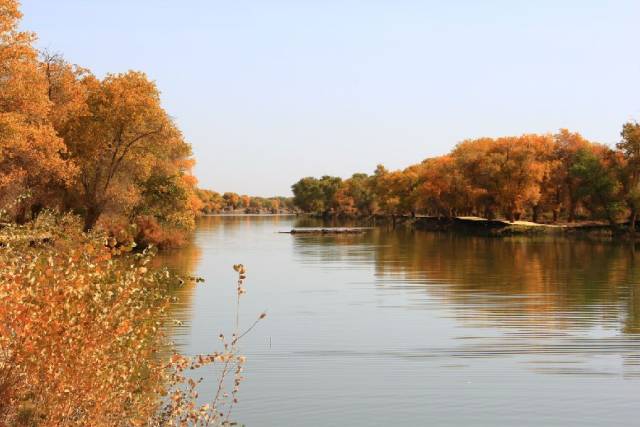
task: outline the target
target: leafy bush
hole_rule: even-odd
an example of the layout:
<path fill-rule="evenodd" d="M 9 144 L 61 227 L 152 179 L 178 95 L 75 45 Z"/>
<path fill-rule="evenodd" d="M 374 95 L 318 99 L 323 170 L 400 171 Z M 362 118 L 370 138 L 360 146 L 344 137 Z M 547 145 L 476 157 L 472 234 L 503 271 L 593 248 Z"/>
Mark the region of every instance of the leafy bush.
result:
<path fill-rule="evenodd" d="M 237 328 L 229 342 L 223 341 L 223 351 L 191 357 L 175 354 L 167 361 L 163 361 L 167 346 L 161 329 L 170 303 L 169 287 L 181 281 L 166 270 L 150 268 L 153 248 L 136 254 L 130 253 L 132 246 L 120 245 L 114 237 L 80 232 L 81 224 L 76 217 L 47 214 L 27 226 L 5 225 L 0 231 L 0 392 L 0 425 L 15 426 L 39 425 L 152 426 L 221 425 L 229 420 L 229 412 L 235 401 L 245 359 L 238 351 L 239 332 Z M 196 404 L 198 382 L 186 375 L 186 371 L 214 363 L 220 365 L 220 379 L 215 397 L 208 405 Z M 244 267 L 235 266 L 239 273 L 238 302 L 243 292 Z M 224 391 L 228 382 L 233 384 L 230 394 Z"/>

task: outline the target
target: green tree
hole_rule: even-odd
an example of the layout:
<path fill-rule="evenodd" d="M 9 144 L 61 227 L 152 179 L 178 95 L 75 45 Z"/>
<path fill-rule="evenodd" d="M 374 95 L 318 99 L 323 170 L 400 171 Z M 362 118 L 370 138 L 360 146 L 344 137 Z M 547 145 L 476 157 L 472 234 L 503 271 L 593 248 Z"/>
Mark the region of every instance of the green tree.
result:
<path fill-rule="evenodd" d="M 292 185 L 292 191 L 294 195 L 293 201 L 295 206 L 305 212 L 324 212 L 325 206 L 325 194 L 319 180 L 313 177 L 305 177 Z"/>
<path fill-rule="evenodd" d="M 593 151 L 586 149 L 580 149 L 576 154 L 575 161 L 570 169 L 570 173 L 574 179 L 578 181 L 577 191 L 577 195 L 585 200 L 585 203 L 594 215 L 599 216 L 604 216 L 612 226 L 616 226 L 616 215 L 621 211 L 621 205 L 619 195 L 620 183 L 613 172 L 611 167 L 607 167 L 602 158 L 598 157 Z"/>
<path fill-rule="evenodd" d="M 354 173 L 351 177 L 344 181 L 339 189 L 334 196 L 336 200 L 338 213 L 347 215 L 371 215 L 375 210 L 375 198 L 373 193 L 372 180 L 367 174 L 361 173 Z"/>
<path fill-rule="evenodd" d="M 624 171 L 625 193 L 625 200 L 630 210 L 630 231 L 635 234 L 635 227 L 640 206 L 640 124 L 636 122 L 629 122 L 624 124 L 621 132 L 622 140 L 616 147 L 621 151 L 627 163 Z"/>
<path fill-rule="evenodd" d="M 326 175 L 320 178 L 319 183 L 321 189 L 323 194 L 323 198 L 324 214 L 334 213 L 337 211 L 338 205 L 336 199 L 336 194 L 340 188 L 342 183 L 342 179 L 338 177 L 334 177 Z"/>

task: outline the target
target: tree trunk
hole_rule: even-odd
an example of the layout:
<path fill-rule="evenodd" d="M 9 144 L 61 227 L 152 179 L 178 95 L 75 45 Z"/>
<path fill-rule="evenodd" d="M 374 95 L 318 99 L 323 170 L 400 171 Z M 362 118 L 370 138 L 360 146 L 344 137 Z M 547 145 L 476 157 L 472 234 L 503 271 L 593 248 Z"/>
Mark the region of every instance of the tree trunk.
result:
<path fill-rule="evenodd" d="M 569 203 L 568 222 L 570 223 L 574 222 L 575 218 L 576 204 L 573 200 L 570 199 Z"/>
<path fill-rule="evenodd" d="M 629 231 L 633 237 L 634 235 L 635 237 L 636 228 L 637 214 L 637 210 L 633 209 L 630 216 Z"/>
<path fill-rule="evenodd" d="M 485 212 L 484 214 L 485 218 L 489 220 L 493 220 L 495 217 L 493 210 L 490 208 L 485 208 Z"/>
<path fill-rule="evenodd" d="M 24 201 L 20 201 L 17 210 L 15 217 L 15 222 L 20 225 L 26 224 L 27 220 L 27 209 L 26 204 Z"/>
<path fill-rule="evenodd" d="M 35 219 L 44 209 L 44 207 L 41 203 L 37 203 L 31 207 L 31 219 Z"/>
<path fill-rule="evenodd" d="M 87 232 L 94 228 L 94 227 L 102 212 L 102 210 L 99 206 L 93 205 L 87 206 L 87 209 L 84 218 L 84 223 L 83 232 Z"/>
<path fill-rule="evenodd" d="M 537 223 L 539 219 L 539 215 L 540 209 L 539 205 L 535 205 L 533 208 L 532 213 L 532 221 L 535 223 Z"/>
<path fill-rule="evenodd" d="M 561 187 L 556 188 L 556 193 L 555 204 L 553 210 L 552 209 L 553 220 L 552 220 L 554 224 L 557 223 L 561 209 L 562 203 L 562 198 Z"/>
<path fill-rule="evenodd" d="M 618 229 L 618 225 L 614 216 L 610 209 L 608 207 L 604 209 L 606 210 L 606 216 L 609 223 L 613 230 L 617 230 Z"/>

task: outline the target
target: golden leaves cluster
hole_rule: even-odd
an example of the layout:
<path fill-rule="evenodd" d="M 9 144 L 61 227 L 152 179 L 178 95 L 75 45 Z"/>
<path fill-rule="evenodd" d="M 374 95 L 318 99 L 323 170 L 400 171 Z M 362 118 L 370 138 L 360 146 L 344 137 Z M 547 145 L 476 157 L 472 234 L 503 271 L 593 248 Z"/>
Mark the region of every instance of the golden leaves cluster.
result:
<path fill-rule="evenodd" d="M 37 425 L 123 425 L 124 421 L 144 414 L 151 417 L 157 406 L 157 390 L 164 375 L 159 363 L 154 361 L 160 344 L 162 314 L 168 303 L 164 274 L 148 269 L 149 253 L 122 256 L 123 249 L 106 244 L 104 239 L 85 236 L 75 232 L 77 224 L 57 234 L 53 242 L 37 240 L 33 229 L 16 227 L 6 234 L 13 234 L 14 239 L 5 239 L 5 247 L 0 250 L 0 387 L 0 421 L 10 425 L 18 419 L 29 419 Z"/>
<path fill-rule="evenodd" d="M 229 422 L 232 406 L 237 403 L 245 357 L 239 353 L 239 340 L 263 318 L 263 313 L 244 333 L 239 330 L 238 317 L 230 341 L 221 334 L 222 350 L 210 354 L 191 356 L 174 354 L 164 362 L 168 344 L 162 330 L 168 319 L 166 310 L 171 301 L 169 288 L 184 283 L 166 270 L 152 268 L 153 249 L 135 253 L 112 238 L 79 232 L 77 217 L 43 214 L 37 222 L 23 226 L 5 225 L 0 232 L 0 424 L 123 426 L 189 426 L 220 425 Z M 198 403 L 200 379 L 193 376 L 196 370 L 211 365 L 219 366 L 219 378 L 211 400 L 205 404 Z M 238 299 L 243 292 L 246 268 L 239 264 L 233 267 L 238 273 Z"/>

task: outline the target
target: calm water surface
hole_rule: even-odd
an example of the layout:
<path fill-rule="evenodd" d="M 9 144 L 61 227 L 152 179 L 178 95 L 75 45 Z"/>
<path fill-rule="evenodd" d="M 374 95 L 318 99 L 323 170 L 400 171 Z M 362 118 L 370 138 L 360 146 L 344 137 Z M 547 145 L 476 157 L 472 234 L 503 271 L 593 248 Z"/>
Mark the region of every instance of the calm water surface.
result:
<path fill-rule="evenodd" d="M 203 217 L 191 246 L 164 255 L 167 264 L 205 278 L 207 283 L 182 289 L 172 315 L 185 323 L 172 331 L 182 351 L 190 354 L 214 351 L 218 345 L 217 334 L 232 330 L 235 273 L 230 266 L 242 262 L 248 269 L 247 291 L 241 306 L 242 322 L 248 326 L 262 310 L 269 315 L 243 342 L 242 350 L 249 358 L 235 418 L 248 426 L 457 425 L 513 426 L 636 425 L 640 410 L 640 250 L 636 255 L 629 246 L 563 239 L 495 239 L 431 233 L 376 229 L 361 235 L 305 236 L 276 233 L 300 225 L 319 225 L 293 217 L 246 217 Z"/>

